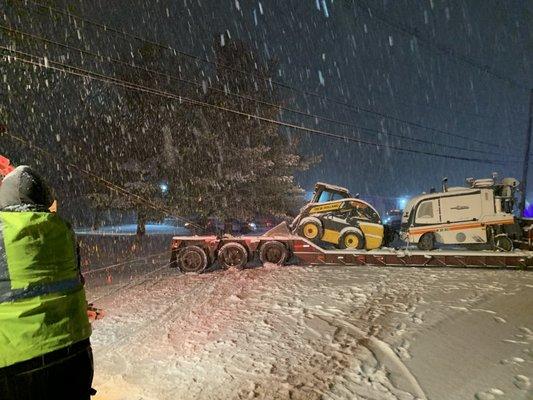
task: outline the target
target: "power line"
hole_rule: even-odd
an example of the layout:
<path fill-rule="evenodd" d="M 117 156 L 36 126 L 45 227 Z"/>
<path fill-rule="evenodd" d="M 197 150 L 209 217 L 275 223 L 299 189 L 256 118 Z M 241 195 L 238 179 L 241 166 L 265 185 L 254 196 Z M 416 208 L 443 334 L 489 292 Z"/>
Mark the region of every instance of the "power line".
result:
<path fill-rule="evenodd" d="M 382 97 L 386 97 L 390 98 L 395 102 L 397 102 L 406 106 L 419 106 L 438 111 L 444 111 L 450 113 L 462 115 L 470 117 L 474 117 L 488 122 L 492 122 L 497 119 L 500 119 L 500 117 L 494 114 L 490 115 L 476 112 L 471 112 L 433 105 L 425 101 L 419 101 L 415 100 L 407 101 L 401 98 L 397 98 L 395 94 L 390 93 L 383 91 L 378 92 Z M 278 11 L 282 13 L 285 17 L 293 19 L 294 17 L 293 15 L 289 16 L 281 7 Z M 368 90 L 371 88 L 360 84 L 355 85 L 363 90 Z M 506 126 L 512 126 L 516 123 L 509 123 L 511 124 L 506 124 Z M 249 30 L 246 31 L 250 34 Z M 375 90 L 372 88 L 372 92 Z M 302 68 L 306 67 L 300 66 Z"/>
<path fill-rule="evenodd" d="M 366 141 L 353 137 L 349 137 L 321 130 L 298 125 L 237 110 L 222 106 L 188 98 L 177 94 L 148 87 L 98 73 L 30 54 L 11 49 L 8 47 L 0 46 L 1 49 L 10 53 L 27 57 L 40 59 L 40 61 L 29 60 L 18 56 L 10 57 L 17 61 L 36 66 L 82 77 L 109 83 L 129 89 L 135 90 L 187 103 L 193 105 L 207 108 L 211 108 L 222 111 L 293 129 L 300 131 L 304 131 L 314 135 L 340 140 L 347 142 L 352 142 L 377 148 L 389 148 L 394 150 L 432 156 L 441 158 L 483 163 L 488 164 L 504 165 L 513 161 L 501 162 L 492 160 L 455 156 L 412 149 L 397 146 Z"/>
<path fill-rule="evenodd" d="M 12 133 L 4 127 L 0 131 L 0 135 L 6 135 L 10 137 L 14 140 L 38 151 L 58 164 L 63 165 L 76 171 L 80 174 L 85 176 L 105 187 L 116 192 L 130 197 L 146 205 L 152 209 L 172 216 L 183 222 L 188 223 L 202 230 L 202 227 L 182 217 L 174 215 L 174 211 L 165 207 L 160 206 L 143 197 L 128 190 L 112 182 L 73 163 L 64 160 L 55 156 L 50 152 L 19 136 Z"/>
<path fill-rule="evenodd" d="M 210 86 L 208 88 L 219 93 L 239 98 L 243 100 L 252 101 L 262 105 L 267 106 L 317 120 L 317 119 L 332 123 L 357 129 L 363 132 L 375 133 L 386 136 L 394 137 L 420 143 L 439 146 L 456 150 L 473 152 L 482 154 L 495 155 L 503 155 L 500 153 L 474 149 L 467 149 L 463 147 L 445 144 L 441 143 L 412 137 L 400 134 L 383 131 L 361 126 L 345 121 L 341 121 L 331 118 L 283 106 L 249 96 L 226 91 Z M 41 36 L 22 31 L 12 27 L 5 26 L 0 24 L 0 29 L 25 37 L 44 42 L 59 47 L 79 52 L 81 54 L 87 55 L 105 62 L 110 62 L 156 75 L 172 80 L 195 86 L 205 90 L 205 87 L 200 83 L 179 77 L 167 74 L 156 70 L 141 66 L 119 59 L 72 46 Z"/>
<path fill-rule="evenodd" d="M 457 138 L 478 143 L 497 148 L 501 146 L 499 144 L 485 141 L 479 140 L 440 129 L 426 126 L 420 123 L 415 122 L 396 117 L 358 105 L 354 105 L 342 100 L 337 99 L 314 92 L 300 89 L 281 82 L 259 75 L 261 74 L 246 71 L 198 56 L 155 41 L 143 38 L 137 35 L 126 32 L 72 13 L 68 11 L 40 3 L 36 1 L 29 0 L 29 3 L 46 10 L 50 13 L 54 13 L 66 16 L 70 19 L 75 19 L 97 27 L 106 32 L 110 32 L 142 42 L 169 51 L 175 55 L 180 55 L 186 57 L 221 68 L 242 74 L 255 77 L 268 83 L 277 86 L 302 94 L 331 102 L 356 112 L 369 114 L 375 117 L 383 118 L 420 129 L 438 133 Z"/>
<path fill-rule="evenodd" d="M 521 89 L 528 90 L 528 87 L 523 82 L 521 83 L 498 72 L 492 69 L 487 64 L 482 64 L 463 54 L 441 43 L 436 42 L 428 38 L 421 35 L 418 29 L 411 27 L 404 23 L 400 23 L 392 20 L 383 15 L 383 13 L 379 12 L 367 5 L 365 1 L 361 0 L 352 0 L 355 6 L 367 12 L 371 18 L 375 18 L 381 21 L 387 25 L 398 31 L 415 38 L 421 43 L 427 46 L 435 49 L 440 53 L 446 56 L 450 56 L 463 63 L 477 69 L 486 74 L 490 75 L 515 87 Z"/>
<path fill-rule="evenodd" d="M 122 285 L 112 289 L 106 293 L 99 296 L 95 298 L 92 298 L 89 302 L 90 304 L 95 303 L 104 298 L 123 290 L 137 285 L 144 282 L 142 279 L 147 277 L 169 267 L 173 263 L 167 262 L 164 264 L 159 266 L 155 269 L 142 274 L 132 281 L 129 281 Z"/>
<path fill-rule="evenodd" d="M 115 268 L 129 264 L 132 264 L 142 260 L 146 261 L 150 258 L 155 258 L 159 257 L 164 254 L 168 254 L 169 250 L 165 250 L 164 252 L 160 252 L 155 254 L 148 255 L 126 260 L 119 263 L 114 264 L 94 269 L 90 269 L 81 273 L 85 276 L 98 272 L 103 271 L 108 271 Z"/>

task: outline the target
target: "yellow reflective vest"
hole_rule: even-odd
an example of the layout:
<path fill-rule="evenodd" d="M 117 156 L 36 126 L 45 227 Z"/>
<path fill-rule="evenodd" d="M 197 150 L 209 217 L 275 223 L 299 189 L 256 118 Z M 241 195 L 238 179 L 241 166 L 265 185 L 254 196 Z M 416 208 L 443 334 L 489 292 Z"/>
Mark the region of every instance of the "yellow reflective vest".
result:
<path fill-rule="evenodd" d="M 68 346 L 89 337 L 91 333 L 91 329 L 86 312 L 87 305 L 78 265 L 73 232 L 60 217 L 53 213 L 28 211 L 16 212 L 0 211 L 0 368 L 12 365 Z"/>

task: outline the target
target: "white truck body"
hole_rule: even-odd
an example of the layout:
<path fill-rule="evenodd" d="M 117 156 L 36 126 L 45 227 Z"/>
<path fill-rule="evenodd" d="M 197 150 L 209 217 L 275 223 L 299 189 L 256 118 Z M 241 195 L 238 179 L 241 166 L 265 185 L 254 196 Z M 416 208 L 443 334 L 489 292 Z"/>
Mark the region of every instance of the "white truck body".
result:
<path fill-rule="evenodd" d="M 425 194 L 412 198 L 404 210 L 402 217 L 402 229 L 401 236 L 404 241 L 411 243 L 418 243 L 422 235 L 429 232 L 434 233 L 436 243 L 449 244 L 464 244 L 487 243 L 488 239 L 487 232 L 487 227 L 514 224 L 515 220 L 514 215 L 502 211 L 500 198 L 495 198 L 493 188 L 451 188 L 444 192 Z"/>

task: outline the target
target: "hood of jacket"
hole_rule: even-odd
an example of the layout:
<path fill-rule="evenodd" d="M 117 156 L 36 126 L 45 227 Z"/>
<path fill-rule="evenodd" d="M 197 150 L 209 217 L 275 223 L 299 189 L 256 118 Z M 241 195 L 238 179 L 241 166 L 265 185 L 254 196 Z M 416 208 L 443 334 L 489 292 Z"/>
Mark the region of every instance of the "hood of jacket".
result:
<path fill-rule="evenodd" d="M 41 208 L 46 210 L 52 205 L 53 197 L 51 189 L 41 176 L 36 173 L 28 166 L 19 166 L 7 175 L 3 180 L 0 186 L 0 208 L 5 210 L 16 209 L 20 210 Z"/>

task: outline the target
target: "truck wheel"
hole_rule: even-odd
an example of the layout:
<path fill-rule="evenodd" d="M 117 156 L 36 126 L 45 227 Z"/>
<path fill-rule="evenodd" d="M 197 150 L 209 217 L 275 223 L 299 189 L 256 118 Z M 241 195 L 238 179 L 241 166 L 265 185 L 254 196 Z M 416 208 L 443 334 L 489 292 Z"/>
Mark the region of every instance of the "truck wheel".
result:
<path fill-rule="evenodd" d="M 233 267 L 240 269 L 244 268 L 248 261 L 248 253 L 246 249 L 242 244 L 235 242 L 227 243 L 221 247 L 218 253 L 218 258 L 220 265 L 223 269 L 227 269 Z"/>
<path fill-rule="evenodd" d="M 203 249 L 198 246 L 187 246 L 180 251 L 177 255 L 177 263 L 181 271 L 185 273 L 200 273 L 205 270 L 208 266 L 208 259 L 207 255 Z"/>
<path fill-rule="evenodd" d="M 501 235 L 497 235 L 494 239 L 494 246 L 497 251 L 509 252 L 513 250 L 513 242 L 507 235 L 503 234 Z"/>
<path fill-rule="evenodd" d="M 323 230 L 322 225 L 319 219 L 314 217 L 309 217 L 302 219 L 297 229 L 298 235 L 303 237 L 313 242 L 319 242 L 323 235 Z"/>
<path fill-rule="evenodd" d="M 268 241 L 263 244 L 260 249 L 259 256 L 260 260 L 263 264 L 270 263 L 279 265 L 283 265 L 286 260 L 288 255 L 288 251 L 286 247 L 282 243 L 278 241 Z"/>
<path fill-rule="evenodd" d="M 429 232 L 428 233 L 424 233 L 419 240 L 417 244 L 417 247 L 421 250 L 422 250 L 426 251 L 433 250 L 435 246 L 435 237 L 433 233 Z"/>
<path fill-rule="evenodd" d="M 362 232 L 356 229 L 350 229 L 342 234 L 338 244 L 339 248 L 352 250 L 357 249 L 363 249 L 365 245 L 365 241 L 364 236 Z"/>

